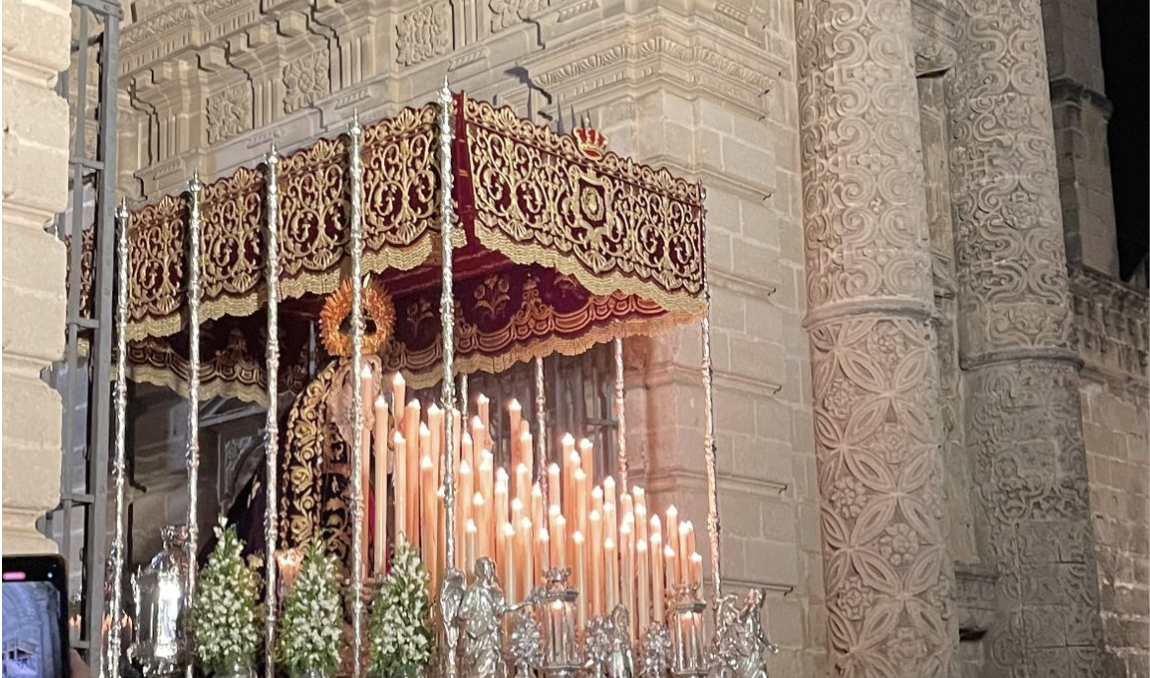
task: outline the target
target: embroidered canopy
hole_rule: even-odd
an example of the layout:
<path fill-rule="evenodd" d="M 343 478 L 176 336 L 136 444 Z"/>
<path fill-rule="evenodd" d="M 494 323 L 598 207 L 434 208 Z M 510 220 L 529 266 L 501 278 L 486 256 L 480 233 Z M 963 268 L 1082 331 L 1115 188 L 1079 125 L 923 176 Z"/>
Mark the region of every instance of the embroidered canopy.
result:
<path fill-rule="evenodd" d="M 704 212 L 701 186 L 603 150 L 606 139 L 590 128 L 562 135 L 461 93 L 455 97 L 454 196 L 460 228 L 455 230 L 456 368 L 461 372 L 504 370 L 515 362 L 556 352 L 575 353 L 612 338 L 651 333 L 696 319 L 704 313 Z M 403 370 L 414 387 L 431 385 L 440 378 L 438 229 L 440 177 L 436 104 L 427 104 L 363 128 L 364 272 L 395 297 L 395 333 L 382 357 L 389 369 Z M 243 167 L 230 176 L 204 185 L 202 203 L 202 393 L 261 401 L 264 391 L 264 322 L 252 318 L 266 301 L 264 279 L 265 173 Z M 284 388 L 298 393 L 306 377 L 308 324 L 318 316 L 323 296 L 335 290 L 348 269 L 350 202 L 349 142 L 342 135 L 283 156 L 279 165 L 279 251 Z M 129 239 L 129 329 L 131 378 L 180 389 L 187 379 L 186 340 L 180 331 L 186 323 L 185 257 L 189 197 L 179 194 L 133 211 Z M 90 314 L 92 242 L 84 241 L 82 304 Z"/>

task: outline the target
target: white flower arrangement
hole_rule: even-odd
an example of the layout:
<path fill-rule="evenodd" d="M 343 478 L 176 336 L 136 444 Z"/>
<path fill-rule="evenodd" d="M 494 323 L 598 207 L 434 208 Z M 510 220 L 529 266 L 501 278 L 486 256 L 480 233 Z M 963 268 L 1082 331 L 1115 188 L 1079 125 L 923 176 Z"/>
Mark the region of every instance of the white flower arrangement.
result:
<path fill-rule="evenodd" d="M 325 675 L 333 675 L 339 664 L 339 649 L 342 642 L 342 608 L 334 560 L 325 554 L 322 542 L 317 538 L 310 545 L 303 561 L 295 584 L 287 598 L 278 633 L 278 658 L 291 676 L 301 676 L 310 671 L 317 671 Z"/>
<path fill-rule="evenodd" d="M 427 666 L 431 655 L 432 635 L 430 621 L 429 576 L 417 550 L 401 535 L 394 549 L 390 570 L 372 604 L 369 622 L 371 669 L 380 676 L 410 676 Z"/>
<path fill-rule="evenodd" d="M 250 667 L 254 661 L 259 637 L 257 619 L 257 586 L 254 574 L 245 563 L 242 554 L 242 545 L 233 526 L 227 526 L 225 518 L 221 517 L 220 524 L 214 529 L 218 542 L 200 576 L 192 611 L 192 629 L 197 654 L 201 663 L 207 668 L 218 673 L 237 667 Z"/>

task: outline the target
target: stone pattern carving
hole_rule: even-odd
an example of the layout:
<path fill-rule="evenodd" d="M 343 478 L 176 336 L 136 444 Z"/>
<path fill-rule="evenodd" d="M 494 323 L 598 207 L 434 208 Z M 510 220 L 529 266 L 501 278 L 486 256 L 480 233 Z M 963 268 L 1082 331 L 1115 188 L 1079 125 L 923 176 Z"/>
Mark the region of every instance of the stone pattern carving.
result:
<path fill-rule="evenodd" d="M 955 205 L 961 310 L 966 316 L 964 343 L 968 357 L 981 356 L 1000 348 L 1017 346 L 1059 348 L 1069 347 L 1070 313 L 1055 156 L 1039 1 L 1023 0 L 1015 4 L 1001 0 L 967 0 L 968 17 L 962 22 L 965 40 L 979 49 L 962 50 L 952 89 L 951 144 L 952 184 Z"/>
<path fill-rule="evenodd" d="M 805 240 L 816 445 L 829 642 L 835 676 L 946 676 L 956 640 L 952 610 L 953 572 L 946 540 L 936 335 L 930 321 L 934 291 L 923 182 L 918 99 L 912 60 L 910 3 L 906 0 L 816 0 L 798 5 L 799 85 Z"/>
<path fill-rule="evenodd" d="M 1046 360 L 1007 361 L 968 372 L 969 414 L 965 438 L 973 461 L 975 495 L 981 512 L 979 526 L 988 551 L 983 555 L 1000 570 L 996 592 L 997 615 L 991 629 L 987 668 L 991 675 L 1102 676 L 1098 587 L 1091 523 L 1085 449 L 1083 445 L 1077 371 L 1070 362 Z"/>
<path fill-rule="evenodd" d="M 549 4 L 548 0 L 491 0 L 489 6 L 491 13 L 491 32 L 495 33 L 521 22 L 529 17 L 535 12 Z"/>
<path fill-rule="evenodd" d="M 938 450 L 937 391 L 935 337 L 928 322 L 910 319 L 861 317 L 821 325 L 810 332 L 818 465 L 830 642 L 839 675 L 910 676 L 944 676 L 954 640 L 950 624 L 951 570 L 943 526 L 943 470 Z"/>
<path fill-rule="evenodd" d="M 801 136 L 807 240 L 807 299 L 812 308 L 849 299 L 883 297 L 930 301 L 932 295 L 922 182 L 917 96 L 909 44 L 910 9 L 906 0 L 884 0 L 877 3 L 819 0 L 799 9 L 800 91 Z"/>
<path fill-rule="evenodd" d="M 397 60 L 401 65 L 410 66 L 429 60 L 448 51 L 452 43 L 452 31 L 451 10 L 447 3 L 436 2 L 411 11 L 402 16 L 397 26 Z"/>
<path fill-rule="evenodd" d="M 208 143 L 217 143 L 237 135 L 249 129 L 252 123 L 252 102 L 251 91 L 246 83 L 239 83 L 208 97 L 206 103 Z"/>
<path fill-rule="evenodd" d="M 288 63 L 283 67 L 284 99 L 284 112 L 288 114 L 301 109 L 329 93 L 329 81 L 328 58 L 326 51 L 318 51 Z"/>
<path fill-rule="evenodd" d="M 985 559 L 1001 573 L 996 588 L 996 617 L 988 636 L 987 675 L 1102 676 L 1101 629 L 1077 368 L 1072 350 L 1069 296 L 1040 8 L 1038 0 L 965 0 L 959 28 L 961 41 L 979 48 L 960 50 L 950 93 L 951 157 L 960 307 L 962 313 L 961 358 L 967 370 L 966 444 L 974 469 L 976 524 Z"/>

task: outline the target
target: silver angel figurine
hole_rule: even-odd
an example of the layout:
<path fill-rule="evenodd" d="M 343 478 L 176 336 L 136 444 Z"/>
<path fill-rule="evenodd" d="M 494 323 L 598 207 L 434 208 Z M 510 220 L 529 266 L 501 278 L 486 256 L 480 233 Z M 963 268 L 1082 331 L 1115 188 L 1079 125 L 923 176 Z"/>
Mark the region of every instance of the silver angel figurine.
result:
<path fill-rule="evenodd" d="M 461 663 L 461 677 L 466 678 L 501 678 L 506 674 L 501 652 L 503 643 L 501 618 L 505 614 L 519 609 L 522 605 L 508 605 L 495 574 L 494 563 L 488 558 L 481 558 L 475 562 L 476 580 L 464 593 L 458 615 L 462 631 L 460 651 Z"/>
<path fill-rule="evenodd" d="M 445 573 L 440 589 L 438 604 L 439 608 L 440 626 L 439 632 L 442 650 L 439 662 L 445 664 L 449 657 L 455 657 L 459 646 L 459 610 L 464 597 L 465 583 L 464 573 L 450 567 Z M 440 669 L 442 675 L 448 675 L 446 665 L 441 665 Z"/>
<path fill-rule="evenodd" d="M 612 621 L 613 631 L 611 645 L 610 668 L 609 667 L 610 678 L 634 678 L 634 663 L 633 652 L 630 640 L 630 631 L 629 612 L 625 606 L 617 605 L 612 613 Z"/>
<path fill-rule="evenodd" d="M 739 618 L 739 610 L 736 603 L 736 596 L 727 593 L 718 602 L 716 613 L 716 626 L 709 650 L 709 660 L 714 668 L 717 678 L 736 678 L 744 651 L 743 630 Z"/>
<path fill-rule="evenodd" d="M 778 648 L 768 640 L 761 624 L 763 607 L 765 600 L 763 591 L 756 589 L 750 589 L 737 616 L 737 621 L 741 630 L 739 635 L 743 645 L 739 664 L 735 675 L 739 678 L 767 678 L 766 666 L 763 657 L 763 652 L 777 653 Z"/>

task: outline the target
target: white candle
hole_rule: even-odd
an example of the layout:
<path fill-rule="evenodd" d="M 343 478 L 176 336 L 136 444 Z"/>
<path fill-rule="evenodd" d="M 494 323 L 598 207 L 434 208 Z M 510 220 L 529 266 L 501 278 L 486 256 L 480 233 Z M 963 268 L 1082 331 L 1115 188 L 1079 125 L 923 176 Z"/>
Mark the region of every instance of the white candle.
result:
<path fill-rule="evenodd" d="M 502 563 L 504 576 L 502 583 L 507 596 L 511 602 L 518 602 L 515 578 L 516 565 L 514 539 L 515 541 L 515 530 L 510 523 L 502 523 L 502 550 L 504 555 Z"/>
<path fill-rule="evenodd" d="M 436 521 L 437 506 L 436 485 L 434 478 L 434 467 L 430 457 L 426 456 L 421 458 L 420 467 L 421 491 L 424 501 L 421 523 L 421 555 L 429 570 L 434 573 L 436 569 L 435 557 L 436 553 L 437 530 Z"/>
<path fill-rule="evenodd" d="M 478 492 L 473 495 L 472 509 L 473 521 L 477 528 L 476 557 L 492 557 L 490 531 L 491 520 L 488 507 L 483 494 Z"/>
<path fill-rule="evenodd" d="M 567 528 L 567 523 L 565 517 L 560 514 L 552 517 L 551 521 L 553 538 L 552 559 L 552 567 L 563 569 L 567 567 L 567 560 L 566 556 L 567 544 L 566 534 Z"/>
<path fill-rule="evenodd" d="M 697 586 L 701 584 L 702 557 L 698 552 L 690 554 L 689 563 L 690 584 L 693 586 Z"/>
<path fill-rule="evenodd" d="M 489 414 L 489 400 L 487 396 L 481 393 L 477 398 L 477 404 L 478 416 L 482 424 L 483 428 L 485 434 L 480 445 L 485 448 L 491 448 L 492 444 L 488 432 L 490 427 Z M 476 436 L 477 441 L 480 440 Z"/>
<path fill-rule="evenodd" d="M 606 588 L 606 604 L 605 613 L 610 615 L 618 603 L 618 587 L 616 547 L 613 539 L 606 537 L 603 542 L 604 581 Z"/>
<path fill-rule="evenodd" d="M 685 583 L 689 583 L 689 560 L 691 552 L 688 546 L 688 539 L 689 527 L 687 521 L 679 524 L 678 556 L 677 571 L 678 579 Z"/>
<path fill-rule="evenodd" d="M 420 402 L 412 399 L 405 408 L 405 417 L 406 421 L 404 437 L 406 444 L 406 456 L 405 503 L 406 521 L 404 525 L 404 530 L 412 545 L 419 542 L 418 516 L 420 509 L 419 498 L 420 448 Z"/>
<path fill-rule="evenodd" d="M 534 568 L 534 545 L 531 540 L 532 532 L 532 524 L 529 518 L 525 517 L 520 520 L 520 531 L 517 551 L 520 555 L 519 562 L 523 574 L 519 600 L 524 600 L 530 593 L 532 587 Z"/>
<path fill-rule="evenodd" d="M 538 564 L 535 574 L 535 586 L 543 586 L 546 582 L 546 573 L 551 567 L 551 563 L 550 554 L 551 546 L 549 530 L 545 527 L 540 527 L 536 529 L 537 541 L 536 555 Z"/>
<path fill-rule="evenodd" d="M 533 525 L 538 529 L 545 526 L 544 517 L 545 519 L 545 512 L 541 487 L 537 482 L 532 486 L 531 495 L 531 516 Z"/>
<path fill-rule="evenodd" d="M 475 575 L 475 564 L 477 557 L 477 535 L 478 531 L 474 520 L 468 520 L 466 524 L 466 529 L 464 539 L 465 572 L 467 573 L 469 581 L 474 581 Z"/>
<path fill-rule="evenodd" d="M 632 540 L 633 536 L 633 529 L 628 521 L 624 521 L 620 529 L 619 556 L 621 564 L 620 591 L 621 589 L 620 602 L 631 611 L 635 609 L 634 583 L 635 572 Z M 630 619 L 632 642 L 638 639 L 634 632 L 637 616 L 631 613 Z"/>
<path fill-rule="evenodd" d="M 587 619 L 587 599 L 590 594 L 587 584 L 586 573 L 586 564 L 585 541 L 582 533 L 576 529 L 572 536 L 572 541 L 574 549 L 574 578 L 573 585 L 580 592 L 577 601 L 577 623 L 579 628 L 585 628 Z"/>
<path fill-rule="evenodd" d="M 561 487 L 560 468 L 558 464 L 552 463 L 547 467 L 548 491 L 548 500 L 553 506 L 557 505 L 561 505 Z"/>
<path fill-rule="evenodd" d="M 592 510 L 588 517 L 590 548 L 588 559 L 590 566 L 590 592 L 591 616 L 597 616 L 603 614 L 602 600 L 603 590 L 603 566 L 601 516 L 597 511 Z"/>
<path fill-rule="evenodd" d="M 677 559 L 675 551 L 670 545 L 664 546 L 664 568 L 666 584 L 667 589 L 673 591 L 676 580 L 676 565 Z"/>
<path fill-rule="evenodd" d="M 392 406 L 394 410 L 394 429 L 396 433 L 402 433 L 405 420 L 405 405 L 406 387 L 405 380 L 401 373 L 396 372 L 392 381 Z"/>
<path fill-rule="evenodd" d="M 509 521 L 509 513 L 507 479 L 506 471 L 499 467 L 496 478 L 493 499 L 495 525 L 502 526 Z M 506 554 L 502 547 L 502 534 L 500 538 L 496 546 L 496 557 L 498 564 L 503 565 Z M 509 594 L 513 592 L 508 590 Z"/>
<path fill-rule="evenodd" d="M 472 513 L 472 506 L 474 495 L 474 480 L 470 463 L 468 460 L 464 459 L 460 464 L 458 471 L 458 484 L 460 496 L 459 509 L 456 513 L 457 526 L 460 527 L 466 526 L 467 520 L 473 518 Z"/>
<path fill-rule="evenodd" d="M 393 440 L 395 460 L 395 467 L 393 475 L 395 506 L 395 528 L 397 540 L 400 533 L 408 538 L 407 529 L 407 455 L 405 438 L 397 431 Z"/>
<path fill-rule="evenodd" d="M 652 533 L 650 540 L 649 558 L 650 562 L 650 572 L 652 587 L 652 602 L 654 618 L 657 623 L 666 623 L 664 607 L 665 602 L 664 581 L 664 574 L 662 564 L 659 560 L 662 550 L 661 534 Z"/>
<path fill-rule="evenodd" d="M 510 449 L 510 454 L 511 463 L 517 465 L 522 462 L 521 456 L 519 452 L 519 442 L 520 426 L 522 407 L 517 399 L 513 398 L 508 405 L 508 417 L 509 421 L 508 429 Z"/>
<path fill-rule="evenodd" d="M 635 549 L 637 598 L 638 628 L 640 633 L 644 633 L 649 626 L 649 617 L 650 613 L 649 600 L 651 584 L 648 556 L 648 548 L 646 540 L 636 538 Z"/>
<path fill-rule="evenodd" d="M 594 448 L 592 442 L 586 438 L 582 438 L 579 443 L 579 452 L 583 471 L 589 483 L 593 482 L 595 476 L 594 471 Z"/>
<path fill-rule="evenodd" d="M 374 512 L 375 528 L 373 537 L 374 545 L 374 573 L 381 574 L 385 571 L 386 550 L 388 487 L 388 453 L 387 449 L 388 433 L 388 408 L 384 396 L 380 395 L 375 402 L 374 451 L 375 475 L 375 493 Z"/>
<path fill-rule="evenodd" d="M 666 530 L 664 542 L 665 546 L 673 551 L 679 548 L 679 529 L 678 510 L 673 504 L 666 509 Z M 668 588 L 672 587 L 672 582 L 678 582 L 683 574 L 680 569 L 675 569 L 672 574 L 668 577 Z M 678 567 L 678 563 L 674 563 Z"/>

